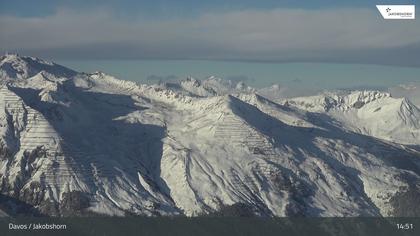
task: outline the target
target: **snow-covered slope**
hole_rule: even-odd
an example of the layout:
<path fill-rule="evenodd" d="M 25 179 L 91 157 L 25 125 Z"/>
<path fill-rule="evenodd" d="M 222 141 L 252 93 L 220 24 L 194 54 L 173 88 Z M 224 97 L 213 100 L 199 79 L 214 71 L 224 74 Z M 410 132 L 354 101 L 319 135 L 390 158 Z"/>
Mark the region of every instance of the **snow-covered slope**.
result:
<path fill-rule="evenodd" d="M 243 82 L 234 82 L 230 80 L 225 80 L 213 76 L 203 80 L 199 80 L 189 77 L 184 80 L 177 82 L 168 82 L 160 84 L 160 88 L 173 91 L 187 95 L 191 96 L 202 97 L 218 96 L 236 93 L 252 93 L 256 91 L 254 88 L 248 86 Z"/>
<path fill-rule="evenodd" d="M 352 131 L 399 143 L 406 144 L 420 145 L 420 110 L 406 98 L 394 98 L 388 93 L 376 91 L 362 91 L 344 92 L 340 92 L 326 93 L 316 96 L 296 98 L 285 100 L 281 103 L 312 112 L 324 113 L 340 122 L 342 126 Z"/>
<path fill-rule="evenodd" d="M 51 62 L 48 62 L 38 58 L 24 56 L 20 56 L 16 54 L 8 54 L 0 57 L 0 78 L 5 79 L 5 78 L 18 79 L 29 78 L 42 71 L 44 71 L 53 74 L 58 77 L 70 77 L 76 74 L 76 72 L 72 70 L 56 64 Z"/>
<path fill-rule="evenodd" d="M 271 85 L 271 86 L 263 88 L 257 90 L 257 93 L 271 100 L 277 100 L 284 99 L 286 96 L 287 98 L 287 91 L 288 89 L 277 84 L 276 84 Z"/>
<path fill-rule="evenodd" d="M 352 111 L 359 98 L 348 98 L 340 108 L 328 108 L 329 112 L 309 112 L 301 107 L 297 101 L 279 104 L 254 93 L 247 86 L 226 86 L 224 81 L 212 78 L 207 81 L 185 80 L 170 87 L 159 85 L 145 85 L 120 80 L 100 72 L 91 74 L 77 73 L 67 77 L 54 74 L 54 70 L 42 70 L 35 74 L 24 71 L 17 77 L 3 77 L 0 92 L 0 193 L 34 207 L 42 213 L 52 215 L 84 215 L 95 214 L 118 215 L 186 215 L 193 216 L 224 211 L 233 206 L 240 206 L 243 212 L 263 216 L 331 216 L 418 215 L 420 188 L 420 153 L 418 148 L 385 141 L 350 131 L 330 114 L 333 110 Z M 391 97 L 377 94 L 366 96 L 363 107 Z M 390 108 L 381 105 L 388 115 L 394 111 L 393 102 L 389 100 Z M 21 57 L 6 60 L 13 64 L 22 61 Z M 368 112 L 364 117 L 371 119 Z M 404 111 L 415 108 L 405 107 Z"/>
<path fill-rule="evenodd" d="M 403 84 L 393 87 L 392 87 L 388 89 L 391 95 L 395 97 L 404 97 L 408 99 L 414 104 L 418 107 L 420 107 L 420 82 L 410 82 L 412 83 Z"/>

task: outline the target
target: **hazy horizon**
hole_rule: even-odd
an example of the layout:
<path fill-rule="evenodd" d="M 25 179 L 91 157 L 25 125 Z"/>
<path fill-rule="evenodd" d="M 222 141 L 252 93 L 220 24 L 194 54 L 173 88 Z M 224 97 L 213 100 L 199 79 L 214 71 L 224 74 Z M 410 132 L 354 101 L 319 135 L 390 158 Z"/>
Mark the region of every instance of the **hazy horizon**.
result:
<path fill-rule="evenodd" d="M 420 22 L 416 20 L 404 20 L 400 21 L 384 20 L 376 8 L 377 0 L 359 0 L 348 3 L 325 0 L 316 0 L 310 3 L 269 0 L 263 1 L 233 0 L 202 2 L 189 0 L 169 1 L 165 0 L 149 1 L 82 1 L 60 2 L 45 0 L 34 6 L 22 0 L 10 2 L 0 0 L 0 27 L 2 31 L 0 38 L 0 51 L 7 51 L 49 59 L 79 71 L 90 72 L 100 70 L 122 79 L 146 82 L 182 79 L 191 76 L 198 79 L 214 76 L 232 80 L 241 80 L 254 87 L 264 87 L 277 84 L 308 94 L 321 89 L 341 89 L 364 88 L 385 89 L 396 85 L 420 81 Z M 393 0 L 392 4 L 412 4 L 414 0 Z"/>
<path fill-rule="evenodd" d="M 213 76 L 235 81 L 242 81 L 251 86 L 258 88 L 266 87 L 276 83 L 286 87 L 311 90 L 328 89 L 349 89 L 364 88 L 385 89 L 402 84 L 420 81 L 420 68 L 414 67 L 391 66 L 362 64 L 296 62 L 292 63 L 270 63 L 202 60 L 55 60 L 55 62 L 81 72 L 90 72 L 101 71 L 121 79 L 149 83 L 184 79 L 190 76 L 197 79 L 203 79 Z"/>

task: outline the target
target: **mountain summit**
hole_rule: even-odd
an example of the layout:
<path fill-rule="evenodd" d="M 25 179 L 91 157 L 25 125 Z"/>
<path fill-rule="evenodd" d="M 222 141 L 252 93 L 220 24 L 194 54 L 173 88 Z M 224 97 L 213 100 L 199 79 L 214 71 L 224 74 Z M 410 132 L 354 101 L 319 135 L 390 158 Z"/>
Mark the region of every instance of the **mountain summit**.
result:
<path fill-rule="evenodd" d="M 258 91 L 242 84 L 238 86 L 216 78 L 200 81 L 190 78 L 173 84 L 147 85 L 121 80 L 100 72 L 92 73 L 81 73 L 36 58 L 8 55 L 1 57 L 0 68 L 0 212 L 10 215 L 35 214 L 58 216 L 91 215 L 181 215 L 194 216 L 205 215 L 274 216 L 420 216 L 420 156 L 418 138 L 418 108 L 406 100 L 394 99 L 387 94 L 371 91 L 360 91 L 344 94 L 290 99 L 282 101 L 274 101 L 259 95 Z"/>
<path fill-rule="evenodd" d="M 42 71 L 52 74 L 58 77 L 70 77 L 76 74 L 76 72 L 72 70 L 54 63 L 45 61 L 41 59 L 33 57 L 21 56 L 17 54 L 7 54 L 0 57 L 0 78 L 5 79 L 5 78 L 14 79 L 19 79 L 28 78 L 33 76 Z"/>

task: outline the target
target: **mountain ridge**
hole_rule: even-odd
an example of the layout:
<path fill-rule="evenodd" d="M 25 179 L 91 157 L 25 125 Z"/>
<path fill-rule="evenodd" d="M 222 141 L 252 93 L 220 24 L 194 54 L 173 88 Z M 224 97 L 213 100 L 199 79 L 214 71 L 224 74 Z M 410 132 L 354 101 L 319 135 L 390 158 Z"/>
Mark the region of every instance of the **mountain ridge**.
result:
<path fill-rule="evenodd" d="M 230 206 L 244 205 L 255 216 L 414 216 L 418 210 L 418 199 L 412 197 L 420 194 L 420 151 L 406 144 L 392 141 L 342 125 L 345 120 L 338 119 L 334 112 L 342 114 L 369 108 L 366 112 L 377 108 L 371 106 L 390 107 L 391 118 L 399 117 L 393 98 L 373 92 L 341 99 L 348 103 L 338 109 L 329 106 L 328 111 L 316 112 L 294 105 L 292 100 L 274 101 L 259 95 L 242 84 L 238 88 L 214 78 L 205 82 L 190 79 L 176 87 L 145 85 L 129 81 L 123 81 L 100 72 L 90 73 L 75 73 L 68 77 L 41 70 L 35 74 L 27 72 L 20 73 L 21 77 L 2 77 L 0 112 L 0 173 L 1 193 L 32 206 L 43 214 L 57 216 L 80 215 L 178 215 L 197 216 L 214 213 Z M 416 118 L 416 107 L 407 101 L 400 104 L 407 118 Z M 214 93 L 205 94 L 201 88 L 206 83 L 212 84 Z M 403 210 L 408 203 L 413 206 L 410 211 Z M 361 107 L 353 105 L 359 101 L 366 102 Z M 0 63 L 0 71 L 5 70 L 4 63 Z M 6 214 L 13 215 L 8 209 L 2 209 Z"/>

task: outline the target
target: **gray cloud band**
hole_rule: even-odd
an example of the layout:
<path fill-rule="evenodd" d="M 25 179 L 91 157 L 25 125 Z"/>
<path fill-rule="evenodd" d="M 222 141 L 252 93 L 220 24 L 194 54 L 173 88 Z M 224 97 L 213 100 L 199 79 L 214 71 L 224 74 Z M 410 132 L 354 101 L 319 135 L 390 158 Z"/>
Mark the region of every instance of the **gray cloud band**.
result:
<path fill-rule="evenodd" d="M 3 31 L 0 35 L 0 49 L 4 51 L 9 50 L 17 50 L 22 53 L 61 58 L 110 58 L 197 59 L 206 59 L 291 62 L 296 61 L 369 63 L 414 66 L 420 66 L 420 24 L 417 20 L 406 22 L 384 21 L 376 10 L 356 9 L 303 10 L 289 9 L 275 9 L 277 10 L 240 11 L 205 14 L 195 18 L 182 18 L 166 20 L 136 19 L 121 19 L 108 11 L 100 10 L 85 12 L 77 12 L 66 10 L 60 10 L 53 15 L 37 18 L 21 18 L 13 16 L 0 16 L 0 27 Z"/>

